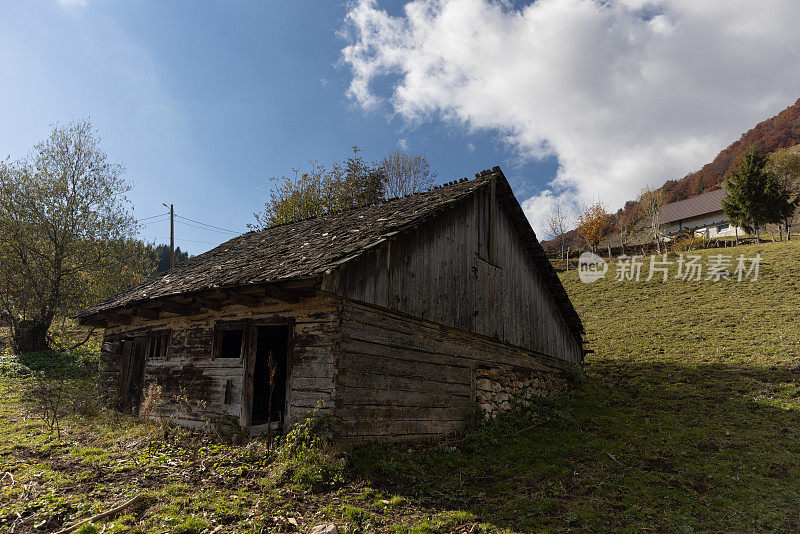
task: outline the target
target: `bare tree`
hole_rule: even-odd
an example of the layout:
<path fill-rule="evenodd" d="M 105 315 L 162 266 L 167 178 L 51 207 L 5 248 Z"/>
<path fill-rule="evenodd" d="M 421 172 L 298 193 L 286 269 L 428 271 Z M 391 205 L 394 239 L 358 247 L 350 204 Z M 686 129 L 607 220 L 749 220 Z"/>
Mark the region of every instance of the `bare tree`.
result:
<path fill-rule="evenodd" d="M 565 238 L 567 219 L 567 215 L 561 205 L 557 203 L 548 214 L 545 221 L 546 225 L 546 229 L 549 239 L 555 240 L 558 244 L 560 249 L 560 257 L 562 262 L 564 261 L 565 243 Z"/>
<path fill-rule="evenodd" d="M 59 442 L 61 438 L 60 424 L 62 415 L 66 381 L 63 377 L 52 378 L 47 376 L 43 371 L 36 371 L 32 374 L 35 379 L 35 384 L 31 389 L 31 394 L 36 402 L 35 405 L 36 414 L 47 427 L 50 434 L 55 430 Z"/>
<path fill-rule="evenodd" d="M 426 190 L 433 186 L 437 174 L 430 169 L 430 164 L 425 156 L 418 154 L 411 154 L 395 150 L 378 163 L 384 174 L 384 194 L 386 198 L 401 197 Z"/>
<path fill-rule="evenodd" d="M 656 244 L 658 253 L 661 254 L 662 250 L 662 243 L 664 232 L 664 226 L 660 219 L 660 214 L 661 210 L 664 205 L 664 198 L 663 191 L 659 189 L 653 190 L 647 187 L 639 194 L 638 201 L 638 208 L 641 218 L 647 221 Z"/>
<path fill-rule="evenodd" d="M 625 247 L 628 243 L 628 238 L 635 223 L 635 213 L 631 210 L 622 210 L 617 213 L 616 222 L 616 228 L 620 236 L 620 242 L 622 254 L 625 255 Z"/>

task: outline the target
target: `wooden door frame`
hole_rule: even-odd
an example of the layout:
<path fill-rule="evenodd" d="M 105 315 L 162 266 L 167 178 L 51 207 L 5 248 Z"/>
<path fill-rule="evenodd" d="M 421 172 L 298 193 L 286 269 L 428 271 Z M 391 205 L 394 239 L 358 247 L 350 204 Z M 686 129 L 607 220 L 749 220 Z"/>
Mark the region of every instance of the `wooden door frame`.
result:
<path fill-rule="evenodd" d="M 127 392 L 129 389 L 131 361 L 131 355 L 134 349 L 135 343 L 135 338 L 121 339 L 121 352 L 117 394 L 118 397 L 117 408 L 124 413 L 127 409 Z"/>
<path fill-rule="evenodd" d="M 286 375 L 285 389 L 286 393 L 284 408 L 284 423 L 287 428 L 290 417 L 289 411 L 291 396 L 291 384 L 293 365 L 294 334 L 296 322 L 294 319 L 280 318 L 261 318 L 247 321 L 245 336 L 248 344 L 244 358 L 243 366 L 242 399 L 240 419 L 240 427 L 252 428 L 253 381 L 258 345 L 258 326 L 285 326 L 287 330 Z"/>

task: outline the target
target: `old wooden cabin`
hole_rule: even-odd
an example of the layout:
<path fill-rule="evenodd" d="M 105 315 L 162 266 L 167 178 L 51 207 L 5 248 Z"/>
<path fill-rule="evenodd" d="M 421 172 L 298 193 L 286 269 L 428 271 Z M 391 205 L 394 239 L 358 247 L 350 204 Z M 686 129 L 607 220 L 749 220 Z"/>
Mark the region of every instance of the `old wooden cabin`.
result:
<path fill-rule="evenodd" d="M 159 415 L 183 425 L 201 425 L 210 421 L 227 421 L 259 433 L 268 423 L 286 429 L 318 404 L 333 415 L 337 437 L 346 442 L 429 437 L 461 427 L 476 402 L 491 415 L 509 407 L 512 398 L 553 393 L 562 387 L 561 370 L 582 360 L 582 324 L 500 169 L 490 171 L 422 193 L 356 209 L 244 234 L 81 313 L 81 323 L 104 327 L 102 388 L 121 409 L 137 411 L 150 384 L 157 384 L 160 389 Z"/>

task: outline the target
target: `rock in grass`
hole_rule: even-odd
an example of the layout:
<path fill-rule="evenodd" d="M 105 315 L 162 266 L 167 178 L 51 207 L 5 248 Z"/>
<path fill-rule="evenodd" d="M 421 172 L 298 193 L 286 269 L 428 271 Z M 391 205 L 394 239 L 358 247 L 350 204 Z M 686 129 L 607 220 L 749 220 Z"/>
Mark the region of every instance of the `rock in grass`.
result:
<path fill-rule="evenodd" d="M 323 524 L 315 526 L 311 531 L 311 534 L 338 534 L 338 530 L 337 526 L 333 523 Z"/>

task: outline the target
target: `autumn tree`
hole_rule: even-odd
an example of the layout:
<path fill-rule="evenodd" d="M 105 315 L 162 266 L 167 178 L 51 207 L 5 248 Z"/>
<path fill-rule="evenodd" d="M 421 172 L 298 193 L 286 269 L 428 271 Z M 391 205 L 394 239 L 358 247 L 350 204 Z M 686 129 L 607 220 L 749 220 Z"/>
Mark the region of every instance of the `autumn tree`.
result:
<path fill-rule="evenodd" d="M 664 225 L 661 220 L 661 211 L 665 203 L 663 189 L 657 189 L 653 190 L 647 186 L 640 194 L 637 200 L 639 217 L 647 222 L 656 245 L 658 253 L 661 254 L 662 250 L 661 246 L 664 234 Z"/>
<path fill-rule="evenodd" d="M 352 146 L 353 154 L 346 161 L 344 167 L 344 173 L 334 175 L 332 182 L 327 185 L 334 211 L 353 208 L 376 203 L 384 198 L 383 190 L 386 176 L 379 164 L 365 161 L 361 155 L 361 149 L 356 146 Z"/>
<path fill-rule="evenodd" d="M 378 165 L 364 161 L 359 148 L 353 146 L 353 155 L 343 164 L 335 160 L 331 166 L 327 167 L 315 161 L 310 162 L 310 168 L 305 172 L 295 169 L 293 176 L 269 179 L 273 184 L 269 197 L 262 211 L 254 214 L 255 223 L 247 225 L 254 229 L 263 229 L 279 224 L 305 219 L 351 208 L 375 203 L 383 198 L 384 174 Z"/>
<path fill-rule="evenodd" d="M 789 191 L 796 197 L 800 195 L 800 152 L 799 154 L 796 146 L 791 148 L 779 150 L 769 155 L 767 166 L 767 170 L 775 175 L 781 183 L 783 188 Z M 794 210 L 782 221 L 788 240 L 790 239 L 791 231 L 791 225 L 794 221 L 798 210 Z"/>
<path fill-rule="evenodd" d="M 608 235 L 612 228 L 613 224 L 613 217 L 607 213 L 602 203 L 599 201 L 584 208 L 578 217 L 578 225 L 577 232 L 585 241 L 592 251 L 595 251 L 602 239 Z"/>
<path fill-rule="evenodd" d="M 153 264 L 143 243 L 134 238 L 137 227 L 126 197 L 131 185 L 123 178 L 124 169 L 121 165 L 109 162 L 89 121 L 76 121 L 64 127 L 55 126 L 47 139 L 36 146 L 32 155 L 19 161 L 0 163 L 0 308 L 0 315 L 10 324 L 12 347 L 19 353 L 47 350 L 53 344 L 49 334 L 55 317 L 73 314 L 80 309 L 126 288 L 149 272 Z"/>
<path fill-rule="evenodd" d="M 741 156 L 734 167 L 729 172 L 724 183 L 727 192 L 723 200 L 723 207 L 731 222 L 749 232 L 755 233 L 757 243 L 759 240 L 758 228 L 767 223 L 780 223 L 793 215 L 798 203 L 790 188 L 775 174 L 767 169 L 767 158 L 758 151 L 756 147 L 751 146 Z"/>
<path fill-rule="evenodd" d="M 436 173 L 431 170 L 430 164 L 425 156 L 418 154 L 411 154 L 399 151 L 394 151 L 382 159 L 379 164 L 384 176 L 384 193 L 387 198 L 401 197 L 420 192 L 430 189 L 434 184 Z"/>
<path fill-rule="evenodd" d="M 556 203 L 551 209 L 545 220 L 548 238 L 556 241 L 560 249 L 561 257 L 561 261 L 564 261 L 565 241 L 565 234 L 567 230 L 566 226 L 568 218 L 566 212 L 563 208 L 560 203 Z"/>

